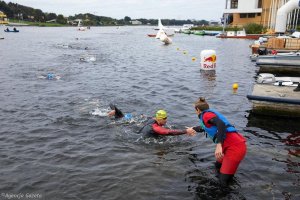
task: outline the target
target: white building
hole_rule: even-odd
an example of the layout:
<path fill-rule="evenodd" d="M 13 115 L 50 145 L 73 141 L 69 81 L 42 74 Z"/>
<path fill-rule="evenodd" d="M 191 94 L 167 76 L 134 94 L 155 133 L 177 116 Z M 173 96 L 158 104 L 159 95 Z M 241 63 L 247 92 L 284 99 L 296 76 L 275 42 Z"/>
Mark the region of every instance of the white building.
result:
<path fill-rule="evenodd" d="M 142 25 L 142 22 L 141 22 L 137 20 L 133 20 L 131 21 L 132 25 Z"/>
<path fill-rule="evenodd" d="M 285 5 L 290 0 L 225 0 L 225 6 L 224 15 L 226 19 L 227 24 L 234 26 L 242 26 L 249 23 L 254 23 L 262 25 L 270 29 L 274 29 L 276 22 L 276 17 L 278 9 Z M 299 11 L 300 10 L 296 9 L 288 14 L 287 27 L 289 29 L 293 29 L 296 27 L 298 19 Z"/>

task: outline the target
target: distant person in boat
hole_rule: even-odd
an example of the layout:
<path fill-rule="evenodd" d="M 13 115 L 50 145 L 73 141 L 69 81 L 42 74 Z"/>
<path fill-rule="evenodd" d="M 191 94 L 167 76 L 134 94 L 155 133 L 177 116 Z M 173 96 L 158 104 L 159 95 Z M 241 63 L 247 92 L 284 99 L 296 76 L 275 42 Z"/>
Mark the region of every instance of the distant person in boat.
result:
<path fill-rule="evenodd" d="M 9 33 L 10 30 L 7 26 L 6 31 L 8 31 Z"/>
<path fill-rule="evenodd" d="M 18 30 L 14 27 L 13 30 L 15 32 Z"/>
<path fill-rule="evenodd" d="M 115 119 L 119 119 L 124 118 L 126 120 L 131 120 L 132 118 L 132 114 L 130 113 L 123 114 L 123 112 L 119 109 L 118 109 L 116 105 L 111 103 L 110 105 L 109 103 L 109 105 L 111 109 L 111 111 L 110 111 L 106 114 L 110 117 L 114 117 Z"/>
<path fill-rule="evenodd" d="M 192 128 L 198 132 L 206 132 L 206 136 L 208 136 L 216 144 L 215 155 L 216 161 L 215 166 L 219 174 L 219 178 L 221 186 L 228 186 L 237 170 L 240 163 L 244 158 L 246 154 L 246 140 L 228 121 L 224 116 L 215 110 L 209 109 L 209 105 L 203 97 L 201 97 L 195 102 L 194 106 L 197 114 L 200 120 L 200 126 L 194 127 Z"/>
<path fill-rule="evenodd" d="M 164 127 L 164 126 L 167 122 L 167 112 L 164 110 L 158 110 L 154 118 L 147 121 L 145 126 L 138 132 L 141 133 L 145 136 L 148 137 L 171 136 L 175 136 L 178 135 L 187 134 L 192 136 L 196 134 L 196 132 L 194 129 L 190 128 L 180 130 L 174 129 L 169 129 Z"/>

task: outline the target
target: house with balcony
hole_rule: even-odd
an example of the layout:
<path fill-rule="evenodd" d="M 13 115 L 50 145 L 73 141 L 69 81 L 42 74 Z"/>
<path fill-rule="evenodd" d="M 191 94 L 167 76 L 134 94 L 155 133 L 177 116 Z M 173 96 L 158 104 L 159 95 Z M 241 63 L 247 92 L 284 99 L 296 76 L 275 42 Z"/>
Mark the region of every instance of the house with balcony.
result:
<path fill-rule="evenodd" d="M 240 27 L 246 25 L 244 24 L 253 23 L 259 24 L 269 29 L 275 29 L 276 17 L 278 9 L 288 2 L 290 0 L 225 0 L 224 18 L 227 19 L 226 22 L 227 25 L 236 26 Z M 287 26 L 291 28 L 296 27 L 298 20 L 299 10 L 296 9 L 288 15 L 288 22 Z"/>

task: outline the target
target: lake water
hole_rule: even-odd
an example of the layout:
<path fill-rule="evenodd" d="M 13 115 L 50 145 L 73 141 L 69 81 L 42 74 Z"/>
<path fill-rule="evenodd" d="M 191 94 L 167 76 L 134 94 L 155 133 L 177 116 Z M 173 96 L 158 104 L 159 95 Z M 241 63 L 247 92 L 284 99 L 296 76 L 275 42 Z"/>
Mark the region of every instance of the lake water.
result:
<path fill-rule="evenodd" d="M 6 38 L 0 41 L 0 106 L 0 187 L 1 199 L 145 199 L 149 200 L 168 199 L 300 199 L 300 122 L 294 119 L 265 118 L 251 113 L 251 104 L 246 97 L 250 87 L 254 82 L 257 68 L 249 59 L 251 41 L 178 34 L 173 38 L 173 44 L 166 46 L 159 41 L 146 35 L 156 33 L 151 27 L 100 27 L 81 32 L 74 28 L 56 28 L 20 27 L 20 33 L 1 33 Z M 165 140 L 144 139 L 135 131 L 141 126 L 145 118 L 153 116 L 156 110 L 163 109 L 168 111 L 168 126 L 175 128 L 199 125 L 192 103 L 200 96 L 204 96 L 212 107 L 224 114 L 247 139 L 248 151 L 245 160 L 241 163 L 231 191 L 220 191 L 214 169 L 214 144 L 201 133 L 194 137 L 185 136 L 169 137 Z M 199 55 L 203 49 L 212 49 L 217 51 L 217 63 L 216 74 L 200 72 Z M 135 117 L 135 122 L 126 125 L 103 116 L 110 102 L 116 103 L 121 110 L 132 113 Z M 60 75 L 60 79 L 48 80 L 44 78 L 49 73 Z M 236 81 L 239 85 L 238 93 L 233 94 L 232 86 Z M 196 61 L 192 62 L 192 57 L 197 57 Z"/>

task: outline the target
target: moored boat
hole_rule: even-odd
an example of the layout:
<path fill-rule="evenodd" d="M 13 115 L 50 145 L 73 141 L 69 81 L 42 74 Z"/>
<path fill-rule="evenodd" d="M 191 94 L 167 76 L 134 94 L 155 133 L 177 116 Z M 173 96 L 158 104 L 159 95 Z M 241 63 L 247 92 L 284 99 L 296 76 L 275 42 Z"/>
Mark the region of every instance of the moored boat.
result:
<path fill-rule="evenodd" d="M 150 37 L 156 37 L 156 34 L 147 34 L 149 38 Z"/>
<path fill-rule="evenodd" d="M 205 31 L 194 31 L 193 34 L 195 35 L 204 36 L 205 35 Z"/>
<path fill-rule="evenodd" d="M 215 37 L 220 38 L 225 38 L 240 39 L 246 39 L 257 40 L 260 36 L 261 38 L 261 35 L 257 35 L 253 34 L 249 35 L 251 34 L 248 34 L 244 36 L 240 36 L 236 35 L 230 36 L 222 34 L 220 34 Z"/>
<path fill-rule="evenodd" d="M 266 55 L 258 56 L 256 63 L 258 65 L 272 65 L 289 66 L 299 66 L 300 68 L 300 53 L 298 52 L 296 53 L 290 54 Z"/>
<path fill-rule="evenodd" d="M 259 34 L 246 34 L 245 30 L 241 31 L 236 31 L 238 32 L 232 31 L 228 31 L 225 33 L 220 34 L 215 37 L 219 38 L 226 38 L 243 39 L 250 39 L 257 40 L 263 35 Z"/>

